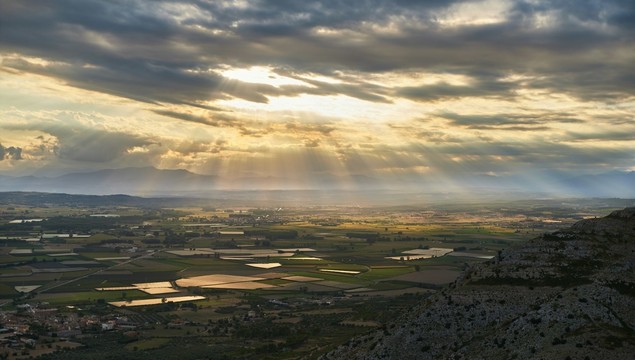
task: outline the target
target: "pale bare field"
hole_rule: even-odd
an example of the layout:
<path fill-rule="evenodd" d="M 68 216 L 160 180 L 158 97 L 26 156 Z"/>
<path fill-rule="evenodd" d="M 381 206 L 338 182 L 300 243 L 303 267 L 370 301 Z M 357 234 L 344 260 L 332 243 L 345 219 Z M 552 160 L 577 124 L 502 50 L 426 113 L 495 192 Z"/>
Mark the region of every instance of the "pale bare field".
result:
<path fill-rule="evenodd" d="M 269 269 L 278 267 L 283 266 L 279 263 L 248 263 L 247 266 L 265 269 Z"/>
<path fill-rule="evenodd" d="M 213 274 L 211 275 L 206 275 L 176 280 L 176 284 L 181 287 L 188 287 L 192 286 L 197 287 L 202 287 L 210 285 L 215 285 L 231 283 L 242 282 L 251 282 L 256 281 L 265 280 L 265 278 L 261 278 L 248 276 L 228 275 L 220 274 Z"/>
<path fill-rule="evenodd" d="M 170 282 L 168 281 L 163 281 L 159 282 L 139 283 L 137 283 L 131 284 L 141 289 L 156 288 L 171 288 L 172 286 Z"/>
<path fill-rule="evenodd" d="M 255 282 L 240 282 L 236 283 L 228 283 L 212 285 L 200 286 L 206 289 L 210 288 L 221 289 L 250 290 L 262 289 L 275 287 L 277 286 L 268 284 Z"/>
<path fill-rule="evenodd" d="M 123 301 L 109 302 L 109 304 L 118 307 L 126 306 L 127 307 L 139 306 L 156 305 L 163 303 L 174 302 L 172 303 L 182 302 L 203 300 L 206 298 L 202 296 L 182 296 L 180 297 L 174 297 L 151 299 L 132 300 L 128 301 Z"/>
<path fill-rule="evenodd" d="M 181 291 L 174 289 L 170 287 L 171 288 L 146 288 L 138 289 L 144 292 L 153 295 L 164 294 L 173 293 L 177 293 Z"/>
<path fill-rule="evenodd" d="M 319 271 L 323 272 L 327 272 L 345 274 L 349 274 L 354 275 L 362 273 L 359 271 L 344 270 L 330 269 L 319 269 Z"/>
<path fill-rule="evenodd" d="M 22 286 L 16 286 L 14 287 L 16 291 L 24 293 L 27 293 L 32 291 L 42 286 L 40 285 L 26 285 Z"/>

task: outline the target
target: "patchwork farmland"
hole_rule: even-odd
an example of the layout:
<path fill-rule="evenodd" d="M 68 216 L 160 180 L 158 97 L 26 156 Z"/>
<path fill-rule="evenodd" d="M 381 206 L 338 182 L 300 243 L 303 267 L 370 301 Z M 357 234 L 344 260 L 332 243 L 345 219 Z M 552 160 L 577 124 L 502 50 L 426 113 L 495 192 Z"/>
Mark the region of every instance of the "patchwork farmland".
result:
<path fill-rule="evenodd" d="M 355 335 L 384 325 L 400 312 L 455 281 L 465 266 L 494 258 L 501 249 L 519 244 L 554 226 L 548 221 L 574 222 L 568 212 L 537 214 L 533 217 L 492 209 L 467 214 L 465 209 L 414 210 L 410 209 L 310 208 L 234 209 L 176 208 L 84 207 L 48 206 L 44 208 L 15 204 L 5 208 L 0 217 L 0 308 L 7 320 L 35 330 L 43 347 L 58 341 L 52 334 L 67 333 L 87 346 L 72 351 L 80 356 L 92 356 L 106 347 L 125 358 L 143 347 L 148 355 L 155 351 L 169 351 L 171 344 L 189 343 L 194 355 L 212 345 L 238 357 L 258 357 L 268 353 L 312 359 Z M 98 334 L 103 344 L 91 343 L 90 336 Z M 124 340 L 130 345 L 118 346 L 126 330 L 130 337 Z"/>

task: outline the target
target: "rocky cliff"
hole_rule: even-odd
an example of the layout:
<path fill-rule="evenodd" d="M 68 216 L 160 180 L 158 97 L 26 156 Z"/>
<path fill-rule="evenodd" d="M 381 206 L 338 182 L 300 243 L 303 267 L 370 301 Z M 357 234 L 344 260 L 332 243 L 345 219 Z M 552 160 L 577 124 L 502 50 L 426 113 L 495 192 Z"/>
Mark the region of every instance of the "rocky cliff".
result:
<path fill-rule="evenodd" d="M 323 356 L 322 359 L 635 359 L 635 208 L 627 208 L 603 218 L 583 220 L 568 229 L 545 235 L 516 248 L 501 251 L 496 258 L 468 269 L 455 284 L 431 297 L 390 325 L 378 331 L 353 339 L 343 346 Z"/>

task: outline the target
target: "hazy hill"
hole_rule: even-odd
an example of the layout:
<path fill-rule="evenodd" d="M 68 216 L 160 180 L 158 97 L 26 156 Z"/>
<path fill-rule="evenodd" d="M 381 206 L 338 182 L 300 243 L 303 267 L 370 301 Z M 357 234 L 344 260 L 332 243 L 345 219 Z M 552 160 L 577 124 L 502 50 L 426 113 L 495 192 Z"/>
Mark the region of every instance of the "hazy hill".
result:
<path fill-rule="evenodd" d="M 266 190 L 369 191 L 379 190 L 400 191 L 414 193 L 456 193 L 463 197 L 476 197 L 481 199 L 491 194 L 500 197 L 501 192 L 510 193 L 537 193 L 561 197 L 635 197 L 635 172 L 623 172 L 617 171 L 594 175 L 574 176 L 564 173 L 553 172 L 527 175 L 494 176 L 490 175 L 455 176 L 450 179 L 438 178 L 416 173 L 394 175 L 376 175 L 319 173 L 296 178 L 297 174 L 284 174 L 262 177 L 256 176 L 232 178 L 196 174 L 185 170 L 162 170 L 151 167 L 98 170 L 74 173 L 51 177 L 41 176 L 24 176 L 20 177 L 0 176 L 0 191 L 27 191 L 60 192 L 79 194 L 127 194 L 155 196 L 160 195 L 181 195 L 224 190 L 240 191 L 249 190 Z"/>
<path fill-rule="evenodd" d="M 32 191 L 63 192 L 79 194 L 152 194 L 169 191 L 174 194 L 187 192 L 213 189 L 216 181 L 216 177 L 195 174 L 185 170 L 161 170 L 150 167 L 137 168 L 109 169 L 90 172 L 71 173 L 55 177 L 36 177 L 32 176 L 22 177 L 0 177 L 0 191 Z"/>
<path fill-rule="evenodd" d="M 207 202 L 201 199 L 183 198 L 174 197 L 166 198 L 146 198 L 119 194 L 115 195 L 85 195 L 58 193 L 24 192 L 0 192 L 0 204 L 8 205 L 45 206 L 81 206 L 90 207 L 113 206 L 133 206 L 145 208 L 153 208 L 187 206 L 205 206 Z"/>
<path fill-rule="evenodd" d="M 627 208 L 600 219 L 583 220 L 568 229 L 543 236 L 520 247 L 503 251 L 493 260 L 468 269 L 454 285 L 430 298 L 391 325 L 366 336 L 355 338 L 322 359 L 633 359 L 635 350 L 635 208 Z"/>

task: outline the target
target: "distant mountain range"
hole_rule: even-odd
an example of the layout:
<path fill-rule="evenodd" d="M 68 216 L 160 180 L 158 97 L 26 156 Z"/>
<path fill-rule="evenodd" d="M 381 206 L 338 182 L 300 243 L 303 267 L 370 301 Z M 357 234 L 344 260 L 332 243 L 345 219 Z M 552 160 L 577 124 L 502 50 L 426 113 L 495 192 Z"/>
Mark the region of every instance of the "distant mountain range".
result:
<path fill-rule="evenodd" d="M 71 173 L 56 177 L 36 177 L 32 176 L 16 177 L 0 176 L 0 191 L 33 191 L 60 192 L 78 194 L 130 194 L 181 193 L 214 189 L 217 178 L 213 176 L 198 175 L 185 170 L 161 170 L 151 167 L 129 168 L 100 170 L 91 172 Z"/>
<path fill-rule="evenodd" d="M 185 170 L 162 170 L 151 167 L 110 169 L 66 174 L 54 177 L 24 176 L 20 177 L 0 176 L 0 191 L 29 191 L 58 192 L 78 194 L 127 194 L 147 196 L 197 194 L 213 191 L 230 190 L 331 190 L 368 191 L 374 189 L 448 193 L 452 192 L 473 193 L 477 195 L 482 192 L 493 191 L 497 193 L 510 192 L 541 193 L 562 196 L 597 197 L 635 197 L 635 172 L 623 172 L 615 171 L 595 175 L 575 176 L 565 173 L 554 172 L 522 176 L 491 176 L 487 175 L 457 176 L 444 180 L 435 180 L 420 174 L 408 174 L 386 178 L 358 175 L 341 176 L 327 173 L 314 174 L 305 178 L 273 177 L 247 177 L 232 179 L 221 178 L 217 176 L 196 174 Z"/>

